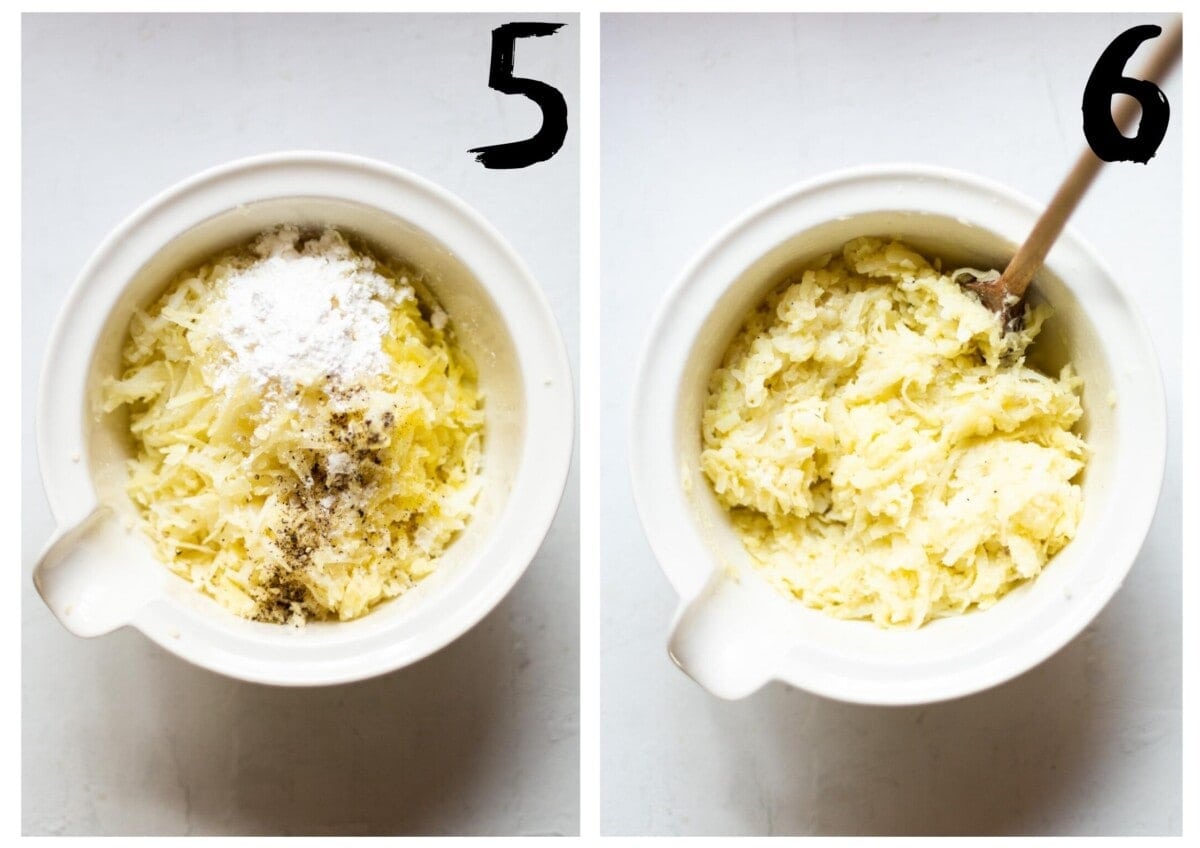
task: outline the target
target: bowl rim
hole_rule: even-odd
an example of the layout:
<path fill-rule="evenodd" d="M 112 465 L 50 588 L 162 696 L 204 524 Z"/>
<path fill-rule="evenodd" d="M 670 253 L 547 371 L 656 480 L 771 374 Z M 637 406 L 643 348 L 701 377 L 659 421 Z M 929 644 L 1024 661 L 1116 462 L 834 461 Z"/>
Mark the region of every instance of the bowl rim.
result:
<path fill-rule="evenodd" d="M 511 488 L 532 495 L 518 509 L 510 496 L 488 537 L 508 530 L 503 565 L 469 595 L 469 601 L 419 636 L 363 655 L 343 650 L 341 658 L 317 658 L 272 664 L 248 659 L 197 639 L 180 640 L 161 604 L 150 603 L 125 625 L 136 628 L 167 651 L 195 665 L 240 680 L 282 686 L 332 685 L 362 680 L 402 668 L 436 652 L 468 631 L 500 603 L 532 562 L 549 531 L 564 493 L 572 461 L 574 438 L 574 391 L 570 363 L 559 324 L 540 285 L 524 262 L 494 226 L 462 199 L 426 178 L 390 163 L 354 154 L 314 150 L 284 150 L 239 158 L 202 170 L 163 189 L 135 209 L 104 237 L 77 275 L 62 302 L 44 347 L 34 410 L 34 431 L 40 477 L 55 526 L 52 542 L 91 513 L 80 504 L 97 501 L 94 482 L 85 461 L 72 470 L 56 448 L 54 414 L 76 413 L 72 426 L 83 432 L 84 403 L 71 404 L 52 383 L 57 372 L 72 365 L 90 369 L 98 334 L 74 340 L 66 338 L 85 295 L 102 291 L 111 310 L 133 279 L 101 286 L 104 265 L 118 257 L 131 236 L 194 197 L 207 191 L 226 212 L 261 201 L 320 198 L 374 208 L 409 222 L 457 255 L 456 245 L 428 228 L 429 220 L 416 220 L 355 195 L 350 184 L 355 177 L 379 178 L 394 195 L 422 196 L 461 230 L 458 247 L 468 238 L 508 264 L 504 276 L 508 297 L 521 299 L 515 304 L 506 303 L 486 276 L 473 268 L 480 285 L 488 291 L 513 335 L 526 408 L 521 458 Z M 286 174 L 312 168 L 346 182 L 346 193 L 285 188 Z M 167 239 L 156 242 L 155 252 L 221 210 L 198 216 L 194 208 Z M 233 196 L 262 180 L 276 179 L 274 192 L 259 196 Z M 87 477 L 88 493 L 81 495 L 69 492 L 81 473 Z M 463 568 L 489 554 L 490 542 L 461 564 Z"/>
<path fill-rule="evenodd" d="M 681 370 L 717 300 L 738 278 L 728 277 L 717 292 L 714 282 L 697 293 L 703 268 L 795 204 L 812 203 L 815 198 L 863 183 L 948 184 L 953 191 L 990 195 L 1029 215 L 1029 226 L 1045 206 L 999 182 L 960 170 L 918 163 L 898 162 L 859 166 L 828 172 L 792 184 L 750 206 L 703 243 L 664 293 L 652 317 L 635 370 L 626 430 L 626 458 L 636 510 L 655 559 L 679 597 L 672 632 L 687 607 L 701 596 L 713 575 L 693 563 L 689 556 L 706 548 L 687 516 L 674 443 Z M 1141 348 L 1144 360 L 1153 364 L 1153 375 L 1143 375 L 1154 401 L 1145 411 L 1154 425 L 1141 446 L 1148 461 L 1140 500 L 1125 513 L 1123 538 L 1137 540 L 1127 561 L 1115 572 L 1102 597 L 1068 626 L 1057 627 L 1034 650 L 989 666 L 986 674 L 943 676 L 895 693 L 849 680 L 807 673 L 784 661 L 775 665 L 762 683 L 778 680 L 825 697 L 862 704 L 887 705 L 925 704 L 964 696 L 997 686 L 1040 664 L 1076 637 L 1101 611 L 1123 582 L 1149 532 L 1161 493 L 1166 459 L 1166 403 L 1161 362 L 1141 313 L 1093 247 L 1068 225 L 1057 240 L 1083 256 L 1093 269 L 1109 281 L 1121 311 L 1138 333 L 1127 345 Z M 849 214 L 907 210 L 913 213 L 948 214 L 880 197 L 878 205 Z M 795 234 L 838 219 L 835 214 L 795 226 Z M 679 366 L 671 371 L 671 383 L 663 376 L 664 362 Z M 743 259 L 745 268 L 766 254 L 762 251 Z M 986 220 L 975 224 L 988 230 Z"/>

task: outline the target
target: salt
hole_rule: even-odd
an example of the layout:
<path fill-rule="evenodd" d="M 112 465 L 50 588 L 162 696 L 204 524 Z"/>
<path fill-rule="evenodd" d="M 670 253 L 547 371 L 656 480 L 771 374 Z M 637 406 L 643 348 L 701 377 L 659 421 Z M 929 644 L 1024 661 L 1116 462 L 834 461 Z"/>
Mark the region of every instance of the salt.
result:
<path fill-rule="evenodd" d="M 349 454 L 342 452 L 336 452 L 329 455 L 326 459 L 326 472 L 329 477 L 336 477 L 345 475 L 351 473 L 353 466 L 353 459 Z"/>

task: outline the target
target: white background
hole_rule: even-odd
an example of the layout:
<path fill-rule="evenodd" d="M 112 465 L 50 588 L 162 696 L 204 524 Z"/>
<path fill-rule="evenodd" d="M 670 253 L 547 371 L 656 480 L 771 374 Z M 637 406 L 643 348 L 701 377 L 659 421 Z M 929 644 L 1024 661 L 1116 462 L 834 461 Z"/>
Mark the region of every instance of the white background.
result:
<path fill-rule="evenodd" d="M 476 628 L 440 653 L 410 668 L 369 682 L 315 690 L 282 690 L 230 681 L 184 664 L 129 630 L 86 642 L 67 634 L 44 608 L 29 579 L 34 559 L 53 529 L 40 486 L 31 427 L 37 375 L 50 326 L 73 278 L 108 231 L 148 197 L 196 171 L 242 156 L 289 148 L 325 149 L 375 157 L 414 171 L 461 196 L 494 224 L 525 260 L 550 299 L 578 374 L 578 16 L 125 16 L 31 16 L 23 19 L 22 610 L 22 819 L 27 834 L 144 834 L 575 833 L 578 829 L 578 481 L 574 470 L 548 541 L 512 594 Z M 564 147 L 551 161 L 522 170 L 486 170 L 467 149 L 529 137 L 541 123 L 538 108 L 527 99 L 502 95 L 487 88 L 491 28 L 522 18 L 569 23 L 555 36 L 517 42 L 515 73 L 544 80 L 564 92 L 573 124 Z"/>
<path fill-rule="evenodd" d="M 728 16 L 604 16 L 602 20 L 603 540 L 601 755 L 601 826 L 608 834 L 962 834 L 1170 834 L 1181 828 L 1181 568 L 1180 533 L 1181 88 L 1177 74 L 1163 88 L 1175 109 L 1166 139 L 1150 165 L 1108 165 L 1072 221 L 1136 300 L 1156 342 L 1167 386 L 1169 435 L 1166 480 L 1151 533 L 1122 590 L 1081 637 L 1038 668 L 997 689 L 953 702 L 917 708 L 871 708 L 834 703 L 776 684 L 741 702 L 722 702 L 708 695 L 669 663 L 664 643 L 676 600 L 640 532 L 625 469 L 629 385 L 654 306 L 694 252 L 743 209 L 796 181 L 848 166 L 903 160 L 959 168 L 998 180 L 1047 201 L 1083 146 L 1079 105 L 1086 79 L 1105 45 L 1130 25 L 1163 21 L 1147 16 Z"/>

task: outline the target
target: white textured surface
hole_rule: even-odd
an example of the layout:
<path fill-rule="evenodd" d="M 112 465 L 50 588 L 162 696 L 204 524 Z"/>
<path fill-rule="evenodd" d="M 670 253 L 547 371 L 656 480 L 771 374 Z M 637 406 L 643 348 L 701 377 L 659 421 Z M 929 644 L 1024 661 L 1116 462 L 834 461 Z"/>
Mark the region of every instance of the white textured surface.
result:
<path fill-rule="evenodd" d="M 36 378 L 49 328 L 70 283 L 105 234 L 147 197 L 196 171 L 245 155 L 292 148 L 324 149 L 378 157 L 436 181 L 474 206 L 503 233 L 541 283 L 560 322 L 574 366 L 578 360 L 578 145 L 574 130 L 553 160 L 524 170 L 492 171 L 476 163 L 468 148 L 526 137 L 538 128 L 539 110 L 525 98 L 501 96 L 486 86 L 492 27 L 521 18 L 568 22 L 554 37 L 518 41 L 515 72 L 548 81 L 563 92 L 574 117 L 578 85 L 576 16 L 25 16 L 23 24 L 23 377 L 22 394 L 23 832 L 30 834 L 160 834 L 573 833 L 578 831 L 578 482 L 574 472 L 547 542 L 512 594 L 476 628 L 441 652 L 409 669 L 359 684 L 315 690 L 282 690 L 234 682 L 187 666 L 129 630 L 87 642 L 68 635 L 44 608 L 29 579 L 33 561 L 52 529 L 38 475 L 31 425 Z"/>
<path fill-rule="evenodd" d="M 1170 834 L 1181 828 L 1180 117 L 1178 76 L 1163 87 L 1176 110 L 1166 140 L 1150 165 L 1108 165 L 1072 222 L 1133 294 L 1159 348 L 1167 388 L 1169 431 L 1166 481 L 1151 534 L 1124 587 L 1084 635 L 1043 665 L 1004 686 L 966 699 L 924 708 L 868 708 L 831 702 L 776 684 L 741 702 L 722 702 L 708 695 L 669 663 L 664 642 L 676 601 L 639 531 L 624 468 L 628 389 L 654 304 L 702 244 L 746 207 L 794 182 L 842 167 L 889 161 L 913 161 L 959 168 L 999 180 L 1036 198 L 1047 199 L 1083 145 L 1078 103 L 1095 59 L 1114 36 L 1147 16 L 969 17 L 914 15 L 762 17 L 606 16 L 602 26 L 603 319 L 603 489 L 602 829 L 608 834 L 838 834 L 937 833 Z"/>

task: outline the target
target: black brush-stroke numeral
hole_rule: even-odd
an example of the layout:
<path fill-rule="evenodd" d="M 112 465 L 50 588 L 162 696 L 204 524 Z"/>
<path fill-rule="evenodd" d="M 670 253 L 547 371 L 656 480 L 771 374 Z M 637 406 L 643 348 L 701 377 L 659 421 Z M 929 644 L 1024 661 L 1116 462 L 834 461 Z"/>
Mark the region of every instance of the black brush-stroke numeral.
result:
<path fill-rule="evenodd" d="M 1124 70 L 1127 62 L 1142 43 L 1161 34 L 1162 28 L 1156 25 L 1138 25 L 1120 34 L 1103 51 L 1086 83 L 1082 104 L 1084 133 L 1089 145 L 1098 158 L 1106 162 L 1129 161 L 1145 164 L 1155 155 L 1166 134 L 1170 112 L 1167 98 L 1154 82 L 1125 77 Z M 1141 116 L 1136 134 L 1127 138 L 1114 121 L 1112 114 L 1112 97 L 1116 94 L 1125 94 L 1137 100 L 1141 107 Z"/>
<path fill-rule="evenodd" d="M 518 94 L 529 98 L 539 106 L 543 114 L 542 126 L 534 136 L 520 141 L 474 148 L 468 152 L 477 154 L 475 159 L 489 169 L 518 169 L 548 160 L 558 152 L 564 142 L 568 128 L 566 100 L 557 89 L 542 81 L 513 76 L 515 43 L 518 38 L 550 36 L 565 24 L 536 22 L 514 22 L 501 25 L 492 31 L 492 49 L 488 86 L 505 94 Z"/>

